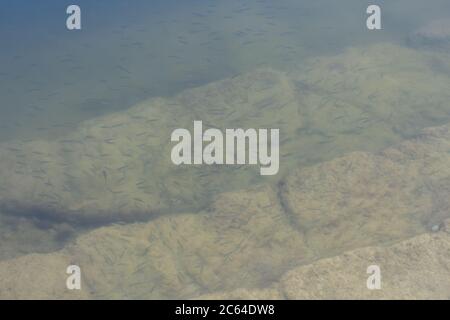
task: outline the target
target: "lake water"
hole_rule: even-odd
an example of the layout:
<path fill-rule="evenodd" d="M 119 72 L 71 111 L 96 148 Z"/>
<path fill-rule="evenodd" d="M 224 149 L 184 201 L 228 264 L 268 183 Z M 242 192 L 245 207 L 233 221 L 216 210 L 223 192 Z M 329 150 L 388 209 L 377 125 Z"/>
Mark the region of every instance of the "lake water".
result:
<path fill-rule="evenodd" d="M 431 34 L 424 42 L 416 41 L 417 31 L 436 20 L 450 21 L 450 2 L 443 0 L 420 1 L 416 0 L 376 1 L 382 11 L 382 30 L 368 31 L 366 9 L 372 1 L 241 0 L 135 1 L 102 0 L 94 1 L 80 0 L 76 3 L 81 9 L 82 29 L 69 31 L 66 27 L 68 1 L 3 0 L 0 4 L 0 132 L 0 175 L 3 179 L 0 195 L 0 261 L 18 259 L 33 253 L 50 255 L 93 238 L 100 236 L 105 228 L 118 228 L 134 241 L 148 236 L 143 230 L 159 230 L 153 241 L 165 241 L 173 258 L 151 252 L 139 256 L 139 264 L 157 260 L 176 269 L 171 276 L 184 277 L 200 267 L 173 239 L 165 218 L 188 224 L 182 234 L 201 234 L 208 224 L 197 217 L 229 214 L 225 226 L 234 214 L 244 216 L 238 194 L 229 198 L 230 209 L 225 210 L 220 201 L 231 191 L 251 192 L 254 187 L 279 188 L 293 172 L 329 161 L 354 151 L 377 152 L 417 136 L 422 129 L 450 123 L 449 87 L 450 81 L 450 28 L 441 32 L 444 36 Z M 192 129 L 194 120 L 202 120 L 208 128 L 280 128 L 280 173 L 272 177 L 262 177 L 252 168 L 194 166 L 176 167 L 170 160 L 170 132 L 176 128 Z M 157 282 L 160 270 L 155 266 L 141 274 L 155 283 L 134 289 L 127 281 L 113 288 L 95 287 L 90 298 L 158 298 L 191 297 L 196 294 L 235 289 L 239 281 L 243 287 L 256 287 L 270 284 L 291 267 L 357 247 L 353 245 L 331 248 L 316 249 L 290 260 L 278 252 L 273 260 L 248 269 L 260 275 L 255 278 L 195 286 Z M 391 237 L 379 238 L 367 244 L 383 244 L 404 239 L 427 231 L 436 218 L 423 221 L 413 217 L 409 231 Z M 227 231 L 215 246 L 223 249 L 235 234 Z M 234 269 L 217 271 L 217 277 L 225 280 Z M 119 281 L 119 271 L 111 267 L 110 282 Z M 316 224 L 310 221 L 300 228 L 305 234 Z M 201 257 L 212 264 L 216 257 L 211 253 Z M 204 234 L 198 241 L 210 244 L 210 235 Z M 259 243 L 264 243 L 265 230 L 257 235 Z M 292 253 L 286 243 L 286 256 Z"/>

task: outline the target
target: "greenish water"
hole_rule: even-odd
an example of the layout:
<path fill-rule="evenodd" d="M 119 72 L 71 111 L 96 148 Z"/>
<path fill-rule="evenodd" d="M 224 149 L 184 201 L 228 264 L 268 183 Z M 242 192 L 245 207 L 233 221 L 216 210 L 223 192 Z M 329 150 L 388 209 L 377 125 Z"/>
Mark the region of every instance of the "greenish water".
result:
<path fill-rule="evenodd" d="M 213 200 L 227 192 L 269 186 L 283 190 L 279 183 L 297 169 L 310 167 L 356 151 L 376 152 L 417 136 L 423 128 L 447 124 L 450 120 L 450 62 L 449 39 L 438 38 L 438 45 L 413 45 L 411 41 L 416 31 L 434 20 L 450 20 L 450 3 L 446 1 L 381 1 L 383 30 L 368 31 L 365 25 L 367 1 L 302 1 L 294 0 L 200 1 L 137 1 L 132 4 L 119 1 L 81 1 L 83 30 L 72 32 L 65 30 L 65 3 L 50 1 L 30 5 L 27 1 L 6 1 L 0 16 L 0 98 L 0 139 L 4 156 L 0 161 L 0 169 L 6 177 L 0 189 L 0 227 L 1 237 L 0 260 L 5 261 L 32 253 L 53 253 L 113 223 L 124 225 L 192 214 L 220 211 Z M 194 120 L 203 120 L 209 128 L 280 128 L 280 173 L 273 177 L 262 177 L 252 167 L 175 167 L 170 161 L 170 133 L 176 128 L 191 128 Z M 261 278 L 241 282 L 250 287 L 272 282 L 293 264 L 309 262 L 352 247 L 322 248 L 284 264 L 267 262 L 254 270 Z M 189 270 L 192 262 L 178 246 L 162 223 L 161 237 L 168 248 L 177 247 L 177 263 Z M 139 290 L 135 291 L 125 283 L 120 293 L 99 289 L 95 297 L 140 297 Z M 179 290 L 201 293 L 233 289 L 237 281 L 226 285 L 206 285 L 203 291 L 186 286 Z M 425 232 L 433 219 L 413 222 L 404 237 Z M 145 297 L 158 298 L 177 297 L 175 284 L 159 284 L 171 288 Z M 202 234 L 204 224 L 192 222 L 187 231 Z M 379 244 L 400 240 L 400 235 L 378 239 Z M 225 232 L 222 250 L 234 235 Z M 14 172 L 23 178 L 10 177 L 11 163 L 15 163 Z M 150 254 L 146 260 L 139 255 L 141 263 L 159 258 Z M 32 184 L 33 179 L 43 179 L 42 187 Z M 239 208 L 229 214 L 239 215 Z M 218 277 L 227 278 L 224 270 Z M 275 266 L 275 274 L 267 270 Z M 207 244 L 209 235 L 202 235 Z"/>

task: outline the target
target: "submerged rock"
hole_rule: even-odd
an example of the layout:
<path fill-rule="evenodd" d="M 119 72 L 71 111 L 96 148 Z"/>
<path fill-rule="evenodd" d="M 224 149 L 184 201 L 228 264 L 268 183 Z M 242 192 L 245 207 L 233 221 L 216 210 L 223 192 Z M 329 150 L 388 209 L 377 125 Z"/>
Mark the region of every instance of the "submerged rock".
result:
<path fill-rule="evenodd" d="M 376 151 L 415 135 L 423 128 L 450 120 L 450 77 L 442 73 L 436 73 L 430 65 L 429 56 L 409 49 L 391 45 L 382 44 L 366 48 L 353 48 L 340 55 L 313 59 L 287 73 L 268 69 L 262 69 L 184 92 L 174 97 L 149 99 L 125 112 L 120 112 L 88 121 L 80 125 L 77 130 L 66 137 L 54 140 L 14 141 L 0 144 L 0 210 L 19 215 L 30 215 L 77 224 L 84 223 L 91 225 L 114 221 L 131 222 L 153 218 L 163 213 L 198 211 L 210 205 L 214 197 L 223 192 L 251 187 L 260 184 L 275 183 L 294 168 L 313 165 L 355 150 Z M 257 166 L 175 166 L 170 162 L 171 132 L 177 128 L 190 128 L 195 120 L 202 120 L 205 126 L 220 128 L 280 128 L 281 173 L 274 178 L 261 177 Z"/>
<path fill-rule="evenodd" d="M 412 235 L 424 230 L 429 230 L 429 226 L 438 223 L 450 215 L 450 125 L 441 127 L 426 129 L 421 136 L 375 154 L 357 152 L 308 168 L 299 169 L 291 173 L 282 185 L 280 194 L 285 207 L 291 214 L 293 223 L 304 230 L 310 245 L 321 254 L 333 255 L 345 248 L 351 249 L 380 242 L 399 241 L 407 235 Z"/>
<path fill-rule="evenodd" d="M 300 115 L 291 111 L 297 107 L 294 90 L 290 87 L 288 78 L 283 73 L 270 70 L 260 70 L 251 73 L 188 91 L 170 99 L 152 99 L 125 112 L 116 113 L 83 123 L 74 134 L 56 141 L 11 142 L 0 145 L 0 208 L 10 213 L 48 216 L 74 223 L 86 223 L 91 224 L 122 220 L 127 221 L 146 220 L 163 212 L 198 210 L 206 205 L 213 196 L 226 189 L 230 190 L 256 183 L 261 178 L 257 167 L 228 166 L 219 168 L 212 166 L 175 166 L 170 159 L 172 145 L 170 138 L 174 129 L 192 126 L 194 120 L 202 120 L 205 125 L 223 128 L 259 126 L 263 127 L 278 126 L 285 118 L 296 124 L 289 131 L 295 130 L 302 122 Z M 251 122 L 256 119 L 259 125 Z"/>
<path fill-rule="evenodd" d="M 79 237 L 76 242 L 62 250 L 51 254 L 25 256 L 0 263 L 0 298 L 19 297 L 86 298 L 142 298 L 153 299 L 162 298 L 193 297 L 205 292 L 213 292 L 223 288 L 232 289 L 245 283 L 251 286 L 262 286 L 278 279 L 288 268 L 311 258 L 311 253 L 304 244 L 303 236 L 289 226 L 288 220 L 282 213 L 275 193 L 269 187 L 261 189 L 225 194 L 218 198 L 211 212 L 160 217 L 149 223 L 104 227 Z M 76 292 L 67 292 L 64 279 L 66 266 L 74 264 L 81 266 L 84 288 L 80 295 Z M 36 276 L 32 288 L 37 288 L 41 280 L 46 282 L 41 292 L 37 293 L 24 290 L 26 283 L 14 283 L 29 280 L 34 268 L 46 274 Z"/>
<path fill-rule="evenodd" d="M 397 245 L 393 243 L 429 232 L 427 225 L 446 220 L 450 214 L 450 125 L 427 129 L 418 137 L 378 153 L 355 152 L 315 166 L 296 170 L 275 187 L 267 186 L 220 194 L 208 211 L 163 216 L 149 222 L 102 227 L 79 237 L 76 241 L 55 253 L 25 256 L 0 262 L 0 298 L 190 298 L 221 291 L 232 291 L 231 297 L 300 298 L 439 298 L 448 297 L 450 255 L 450 243 L 448 222 L 444 223 L 441 232 L 421 236 Z M 389 290 L 376 293 L 366 289 L 366 269 L 369 264 L 379 264 L 383 271 L 383 286 Z M 83 291 L 70 293 L 65 287 L 65 268 L 73 263 L 81 267 L 83 278 Z M 344 253 L 365 246 L 379 246 Z M 259 292 L 262 287 L 269 287 L 265 291 Z M 211 297 L 225 297 L 220 294 Z"/>
<path fill-rule="evenodd" d="M 300 267 L 289 272 L 281 280 L 282 291 L 288 299 L 442 299 L 447 300 L 450 296 L 450 245 L 450 236 L 446 232 L 435 235 L 426 234 L 388 247 L 370 247 L 356 250 L 328 259 L 324 259 L 310 265 Z M 366 271 L 370 265 L 376 265 L 380 267 L 381 275 L 381 290 L 369 290 L 366 285 L 369 275 Z"/>
<path fill-rule="evenodd" d="M 342 299 L 358 300 L 363 299 L 438 299 L 447 300 L 450 296 L 450 272 L 448 267 L 450 263 L 450 234 L 441 233 L 435 235 L 425 234 L 387 247 L 381 246 L 369 247 L 355 250 L 330 258 L 319 260 L 313 263 L 295 268 L 284 275 L 278 283 L 267 289 L 239 289 L 229 292 L 225 292 L 203 295 L 200 299 L 291 299 L 295 300 L 314 299 L 325 299 L 329 300 Z M 381 290 L 368 290 L 367 285 L 367 280 L 370 275 L 366 273 L 368 266 L 376 265 L 380 267 L 381 275 Z"/>

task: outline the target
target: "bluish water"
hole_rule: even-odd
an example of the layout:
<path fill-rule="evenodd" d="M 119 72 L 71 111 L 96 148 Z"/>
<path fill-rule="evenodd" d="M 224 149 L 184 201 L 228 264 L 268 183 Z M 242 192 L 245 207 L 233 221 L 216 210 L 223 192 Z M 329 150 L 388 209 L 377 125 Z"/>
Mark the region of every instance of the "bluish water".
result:
<path fill-rule="evenodd" d="M 125 109 L 150 96 L 168 96 L 186 89 L 250 70 L 262 65 L 286 68 L 314 55 L 331 54 L 350 46 L 388 39 L 403 42 L 406 35 L 426 21 L 443 14 L 449 6 L 445 1 L 435 1 L 435 5 L 409 1 L 381 2 L 385 11 L 383 17 L 384 30 L 369 35 L 365 27 L 365 9 L 368 1 L 346 1 L 338 4 L 332 1 L 261 1 L 135 1 L 131 4 L 123 1 L 77 1 L 82 9 L 82 32 L 68 32 L 65 27 L 67 1 L 3 1 L 0 16 L 0 33 L 2 44 L 0 48 L 1 66 L 0 74 L 2 105 L 0 124 L 1 140 L 39 135 L 47 137 L 72 129 L 79 121 L 120 109 Z"/>

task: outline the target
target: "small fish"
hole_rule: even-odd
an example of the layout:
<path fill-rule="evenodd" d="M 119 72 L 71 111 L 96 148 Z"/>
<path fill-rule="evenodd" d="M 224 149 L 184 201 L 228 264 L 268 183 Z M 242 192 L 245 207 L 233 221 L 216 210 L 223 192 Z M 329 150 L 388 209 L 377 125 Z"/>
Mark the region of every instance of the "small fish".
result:
<path fill-rule="evenodd" d="M 104 170 L 102 170 L 102 172 L 105 182 L 105 186 L 107 183 L 107 172 Z"/>

